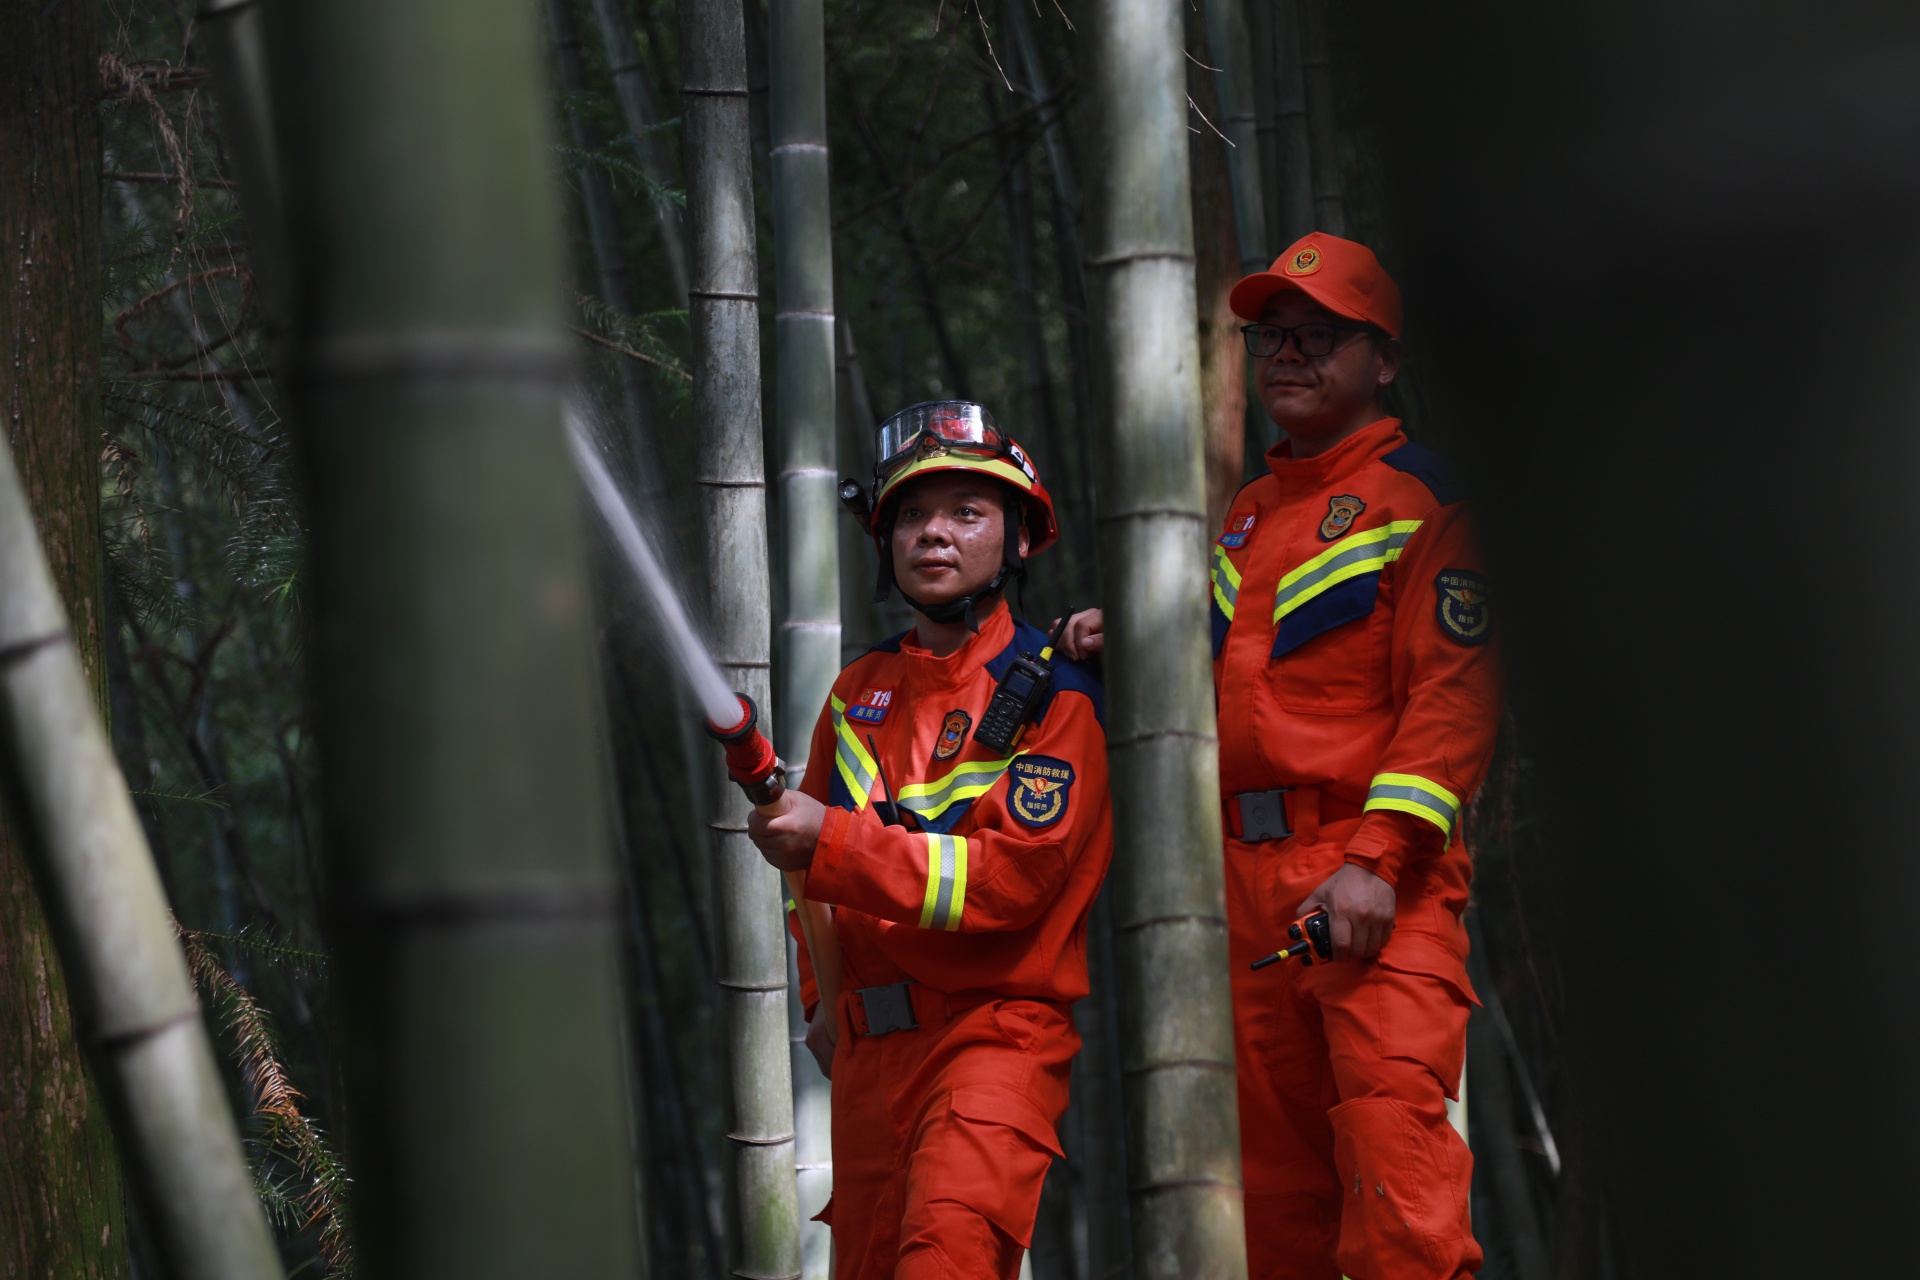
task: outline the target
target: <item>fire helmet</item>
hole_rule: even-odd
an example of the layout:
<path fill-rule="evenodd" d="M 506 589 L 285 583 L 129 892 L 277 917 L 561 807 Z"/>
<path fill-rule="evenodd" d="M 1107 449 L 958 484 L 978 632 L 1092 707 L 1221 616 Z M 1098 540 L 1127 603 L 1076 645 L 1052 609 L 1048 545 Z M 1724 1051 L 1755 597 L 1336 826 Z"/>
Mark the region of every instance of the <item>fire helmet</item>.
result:
<path fill-rule="evenodd" d="M 843 481 L 841 498 L 862 518 L 875 542 L 880 561 L 874 599 L 877 604 L 896 588 L 889 542 L 892 500 L 907 481 L 938 472 L 971 471 L 996 479 L 1019 499 L 1020 514 L 1008 508 L 1002 567 L 990 583 L 966 597 L 943 605 L 924 605 L 901 592 L 909 604 L 936 622 L 964 621 L 975 628 L 974 605 L 998 593 L 1024 570 L 1017 535 L 1023 519 L 1030 535 L 1029 556 L 1042 551 L 1058 540 L 1058 525 L 1052 501 L 1025 449 L 999 428 L 986 407 L 964 399 L 921 402 L 894 413 L 879 427 L 871 499 L 862 494 L 856 481 Z"/>

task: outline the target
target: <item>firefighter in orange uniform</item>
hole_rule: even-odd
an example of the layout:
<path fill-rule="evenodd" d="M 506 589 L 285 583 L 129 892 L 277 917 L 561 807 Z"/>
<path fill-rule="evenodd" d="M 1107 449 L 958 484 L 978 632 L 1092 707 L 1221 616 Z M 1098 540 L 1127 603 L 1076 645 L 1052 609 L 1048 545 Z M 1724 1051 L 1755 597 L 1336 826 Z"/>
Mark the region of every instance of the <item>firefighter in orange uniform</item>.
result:
<path fill-rule="evenodd" d="M 977 404 L 952 401 L 913 406 L 883 423 L 869 525 L 881 552 L 879 597 L 896 586 L 916 610 L 916 628 L 882 643 L 844 669 L 816 726 L 807 773 L 788 813 L 751 819 L 750 835 L 776 868 L 806 871 L 805 896 L 832 905 L 844 965 L 839 1008 L 818 1010 L 808 957 L 801 957 L 811 1048 L 832 1081 L 834 1196 L 821 1217 L 831 1224 L 839 1279 L 1017 1276 L 1067 1100 L 1069 1062 L 1079 1046 L 1069 1003 L 1087 994 L 1085 919 L 1111 859 L 1111 834 L 1100 687 L 1079 665 L 1050 654 L 1047 635 L 1013 619 L 1002 595 L 1024 561 L 1057 537 L 1052 504 L 1026 456 Z M 1025 726 L 1010 744 L 992 729 Z"/>
<path fill-rule="evenodd" d="M 1267 454 L 1268 469 L 1238 493 L 1211 553 L 1215 668 L 1249 1264 L 1253 1280 L 1458 1280 L 1482 1262 L 1469 1222 L 1470 1154 L 1445 1113 L 1461 1082 L 1470 1002 L 1463 925 L 1472 862 L 1461 840 L 1460 813 L 1485 776 L 1501 714 L 1488 584 L 1457 478 L 1442 456 L 1409 441 L 1380 399 L 1400 368 L 1401 295 L 1366 247 L 1314 233 L 1233 289 L 1264 406 L 1288 438 Z M 1329 911 L 1334 963 L 1249 970 L 1250 962 L 1287 945 L 1287 924 L 1320 907 Z M 1076 656 L 1101 646 L 1097 612 L 1076 617 L 1062 645 Z"/>

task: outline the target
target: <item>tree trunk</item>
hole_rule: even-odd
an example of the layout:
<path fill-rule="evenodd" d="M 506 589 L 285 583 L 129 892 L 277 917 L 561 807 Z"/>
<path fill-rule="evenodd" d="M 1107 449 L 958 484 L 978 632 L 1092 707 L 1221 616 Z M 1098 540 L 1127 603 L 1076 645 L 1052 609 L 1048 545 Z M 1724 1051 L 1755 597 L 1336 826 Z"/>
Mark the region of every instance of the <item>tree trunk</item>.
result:
<path fill-rule="evenodd" d="M 675 306 L 687 306 L 688 276 L 686 237 L 681 210 L 662 192 L 673 185 L 673 167 L 667 147 L 655 129 L 656 119 L 641 59 L 626 12 L 624 0 L 593 0 L 593 7 L 625 123 L 634 145 L 642 173 L 655 189 L 650 198 L 669 272 Z"/>
<path fill-rule="evenodd" d="M 1215 118 L 1225 136 L 1226 164 L 1231 186 L 1231 207 L 1241 275 L 1263 270 L 1271 261 L 1265 247 L 1265 224 L 1249 30 L 1246 9 L 1247 0 L 1204 0 L 1208 51 L 1219 110 Z"/>
<path fill-rule="evenodd" d="M 39 523 L 82 660 L 100 700 L 102 583 L 99 481 L 100 410 L 99 81 L 94 65 L 101 40 L 97 2 L 52 7 L 18 0 L 0 9 L 0 241 L 7 268 L 0 286 L 0 332 L 9 353 L 0 364 L 0 420 Z M 125 1273 L 127 1243 L 109 1121 L 84 1071 L 60 966 L 40 901 L 32 889 L 16 814 L 0 810 L 0 1041 L 7 1045 L 0 1074 L 0 1275 L 118 1276 Z"/>
<path fill-rule="evenodd" d="M 1124 1023 L 1131 1213 L 1136 1276 L 1237 1279 L 1246 1275 L 1213 695 L 1207 623 L 1205 494 L 1188 168 L 1187 100 L 1180 10 L 1173 0 L 1100 0 L 1083 24 L 1091 47 L 1088 118 L 1099 154 L 1087 236 L 1103 376 L 1101 517 L 1110 705 L 1107 728 L 1116 838 L 1113 895 Z M 1164 177 L 1153 184 L 1133 179 L 1146 172 Z"/>
<path fill-rule="evenodd" d="M 343 1019 L 358 1253 L 368 1277 L 631 1276 L 639 1270 L 617 1014 L 617 898 L 594 726 L 594 677 L 579 502 L 560 433 L 560 389 L 569 350 L 558 309 L 564 276 L 536 12 L 512 0 L 435 0 L 403 6 L 353 1 L 270 9 L 268 30 L 295 299 L 291 382 L 305 469 L 315 623 L 311 646 L 329 863 L 328 916 Z"/>
<path fill-rule="evenodd" d="M 1055 408 L 1040 311 L 1037 268 L 1038 251 L 1029 167 L 1022 140 L 1001 130 L 1000 94 L 1005 90 L 996 80 L 981 84 L 990 120 L 995 127 L 996 162 L 1011 175 L 1003 190 L 1009 233 L 1009 258 L 1015 286 L 1013 302 L 1022 369 L 1022 396 L 1018 408 L 1021 438 L 1051 488 L 1062 486 L 1070 473 L 1067 447 Z M 1044 597 L 1063 607 L 1071 607 L 1066 597 L 1080 588 L 1088 562 L 1083 550 L 1084 522 L 1063 519 L 1056 562 L 1044 562 L 1043 574 L 1060 588 Z"/>
<path fill-rule="evenodd" d="M 1063 439 L 1068 474 L 1049 487 L 1059 505 L 1062 528 L 1088 529 L 1094 500 L 1095 470 L 1091 458 L 1093 423 L 1093 367 L 1087 307 L 1087 287 L 1080 231 L 1081 208 L 1077 177 L 1060 103 L 1045 107 L 1041 126 L 1051 188 L 1050 223 L 1059 270 L 1070 360 L 1070 387 L 1073 393 L 1074 419 Z M 1001 11 L 1012 33 L 1016 84 L 1034 104 L 1052 99 L 1051 82 L 1025 4 L 1009 3 Z M 1092 564 L 1093 557 L 1081 556 L 1081 564 Z"/>
<path fill-rule="evenodd" d="M 1264 269 L 1269 263 L 1256 259 L 1250 268 L 1244 252 L 1236 249 L 1239 219 L 1234 152 L 1203 128 L 1189 147 L 1193 213 L 1196 297 L 1206 492 L 1206 529 L 1219 530 L 1235 493 L 1241 488 L 1249 433 L 1247 361 L 1240 319 L 1230 310 L 1230 291 L 1244 271 Z M 1188 92 L 1198 110 L 1210 120 L 1223 114 L 1214 91 L 1223 77 L 1206 73 L 1202 67 L 1222 63 L 1213 34 L 1213 8 L 1223 0 L 1210 0 L 1205 31 L 1189 10 L 1188 35 L 1193 55 L 1187 61 Z"/>
<path fill-rule="evenodd" d="M 1344 188 L 1336 120 L 1335 93 L 1328 37 L 1328 0 L 1297 0 L 1311 165 L 1314 229 L 1336 236 L 1346 235 Z"/>
<path fill-rule="evenodd" d="M 1301 47 L 1301 7 L 1305 0 L 1271 0 L 1274 33 L 1276 105 L 1275 122 L 1279 231 L 1274 249 L 1276 256 L 1292 243 L 1316 229 L 1311 136 L 1308 119 L 1306 78 Z"/>
<path fill-rule="evenodd" d="M 1278 131 L 1279 98 L 1277 76 L 1279 64 L 1275 20 L 1278 0 L 1245 0 L 1261 183 L 1265 249 L 1270 259 L 1290 242 L 1283 234 L 1280 150 Z"/>
<path fill-rule="evenodd" d="M 821 0 L 774 0 L 771 11 L 769 127 L 776 280 L 777 401 L 781 464 L 779 477 L 785 588 L 776 740 L 793 786 L 804 776 L 813 727 L 841 667 L 840 591 L 834 298 L 825 81 L 824 15 Z M 830 1229 L 811 1220 L 831 1195 L 830 1086 L 806 1050 L 797 982 L 791 982 L 790 1014 L 801 1040 L 792 1053 L 798 1187 L 804 1275 L 824 1279 L 829 1267 Z"/>
<path fill-rule="evenodd" d="M 872 538 L 854 519 L 841 517 L 838 534 L 841 571 L 842 666 L 886 635 L 890 621 L 884 608 L 871 599 L 877 566 Z M 840 473 L 869 484 L 873 467 L 874 434 L 877 423 L 863 368 L 847 316 L 836 314 L 836 374 Z M 889 599 L 899 605 L 896 592 Z"/>
<path fill-rule="evenodd" d="M 8 1148 L 9 1176 L 39 1178 L 37 1187 L 10 1187 L 5 1247 L 28 1275 L 123 1275 L 126 1255 L 114 1160 L 92 1131 L 103 1126 L 75 1062 L 66 1081 L 47 1067 L 49 1023 L 93 1045 L 93 1063 L 156 1266 L 165 1277 L 261 1280 L 281 1274 L 275 1244 L 254 1194 L 237 1129 L 155 866 L 99 714 L 100 684 L 83 666 L 75 629 L 63 607 L 9 448 L 0 444 L 0 783 L 17 836 L 15 842 L 33 876 L 60 952 L 35 956 L 37 986 L 7 1006 L 25 1012 L 10 1056 L 22 1098 L 8 1108 L 34 1123 L 19 1148 Z M 73 1013 L 52 978 L 65 972 Z M 40 419 L 48 407 L 43 401 L 27 410 Z M 90 641 L 98 654 L 97 612 Z"/>
<path fill-rule="evenodd" d="M 699 437 L 711 628 L 716 659 L 738 688 L 768 710 L 769 584 L 762 432 L 755 223 L 743 12 L 740 0 L 682 0 L 680 15 L 689 221 L 692 231 L 691 314 L 694 416 Z M 719 752 L 712 752 L 715 895 L 720 917 L 719 984 L 726 993 L 734 1178 L 739 1224 L 735 1269 L 757 1277 L 798 1276 L 800 1269 L 792 1089 L 786 1009 L 787 987 L 783 884 L 745 837 L 746 797 L 725 780 Z"/>

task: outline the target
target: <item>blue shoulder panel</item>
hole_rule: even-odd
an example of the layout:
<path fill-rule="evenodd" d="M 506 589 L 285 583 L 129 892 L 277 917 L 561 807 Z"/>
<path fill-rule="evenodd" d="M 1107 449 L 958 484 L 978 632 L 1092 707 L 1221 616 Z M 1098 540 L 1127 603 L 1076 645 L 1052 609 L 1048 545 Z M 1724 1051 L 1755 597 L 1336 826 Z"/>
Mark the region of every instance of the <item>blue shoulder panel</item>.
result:
<path fill-rule="evenodd" d="M 899 653 L 903 639 L 908 632 L 904 631 L 877 642 L 861 655 L 863 657 L 873 653 Z"/>
<path fill-rule="evenodd" d="M 1464 481 L 1456 466 L 1441 453 L 1418 444 L 1410 442 L 1380 457 L 1381 462 L 1422 482 L 1443 507 L 1462 501 L 1467 496 Z"/>
<path fill-rule="evenodd" d="M 1057 655 L 1052 661 L 1053 677 L 1047 694 L 1036 711 L 1035 722 L 1044 720 L 1055 694 L 1068 690 L 1084 694 L 1093 705 L 1097 721 L 1104 730 L 1104 690 L 1098 679 L 1081 663 Z M 1048 644 L 1049 634 L 1021 620 L 1016 619 L 1014 637 L 1007 647 L 987 663 L 987 672 L 997 681 L 1003 677 L 1017 655 L 1023 651 L 1038 655 Z"/>

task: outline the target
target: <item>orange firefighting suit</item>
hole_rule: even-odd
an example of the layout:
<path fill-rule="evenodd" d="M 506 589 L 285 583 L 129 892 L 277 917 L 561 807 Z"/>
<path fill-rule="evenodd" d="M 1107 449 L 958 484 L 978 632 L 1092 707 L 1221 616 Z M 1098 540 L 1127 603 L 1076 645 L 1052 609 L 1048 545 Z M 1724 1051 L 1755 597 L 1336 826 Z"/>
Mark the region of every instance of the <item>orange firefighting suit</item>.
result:
<path fill-rule="evenodd" d="M 1255 1280 L 1455 1280 L 1482 1262 L 1469 1222 L 1470 1154 L 1444 1112 L 1461 1079 L 1469 1002 L 1463 913 L 1472 866 L 1459 832 L 1461 810 L 1486 773 L 1500 716 L 1487 583 L 1457 483 L 1441 456 L 1407 441 L 1396 419 L 1382 419 L 1315 457 L 1295 460 L 1285 442 L 1268 454 L 1269 470 L 1238 493 L 1211 555 L 1221 777 L 1227 830 L 1226 867 L 1250 1271 Z M 1248 971 L 1250 962 L 1287 944 L 1286 928 L 1302 901 L 1346 861 L 1368 869 L 1396 887 L 1395 931 L 1377 959 Z"/>
<path fill-rule="evenodd" d="M 1067 1104 L 1069 1062 L 1080 1045 L 1068 1004 L 1088 993 L 1084 922 L 1110 861 L 1112 842 L 1100 688 L 1082 668 L 1058 657 L 1049 695 L 1010 755 L 997 754 L 971 737 L 1003 673 L 1019 652 L 1040 653 L 1048 638 L 1012 616 L 1002 602 L 961 649 L 943 658 L 915 646 L 913 632 L 881 644 L 842 671 L 813 736 L 802 790 L 829 805 L 804 888 L 809 898 L 833 905 L 844 965 L 832 1083 L 834 1195 L 820 1217 L 832 1225 L 838 1279 L 1015 1276 L 1030 1239 L 1045 1173 L 1060 1151 L 1055 1128 Z M 917 1028 L 870 1036 L 872 1014 L 909 1002 Z M 802 954 L 803 994 L 810 1015 L 818 994 Z M 906 825 L 885 825 L 888 802 Z"/>

